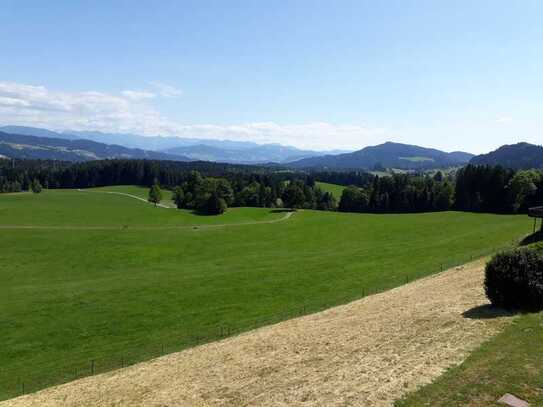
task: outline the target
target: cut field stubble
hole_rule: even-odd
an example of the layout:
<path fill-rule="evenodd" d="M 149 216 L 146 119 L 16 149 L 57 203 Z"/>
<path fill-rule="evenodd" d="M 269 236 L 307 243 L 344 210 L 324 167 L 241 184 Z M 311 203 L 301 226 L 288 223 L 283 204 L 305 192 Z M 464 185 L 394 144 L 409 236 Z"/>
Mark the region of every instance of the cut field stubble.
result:
<path fill-rule="evenodd" d="M 201 346 L 109 373 L 84 379 L 1 403 L 2 406 L 55 405 L 225 405 L 390 405 L 401 396 L 436 378 L 448 367 L 462 362 L 470 351 L 498 332 L 511 320 L 510 316 L 497 314 L 492 318 L 480 317 L 475 310 L 487 303 L 482 287 L 484 262 L 481 260 L 398 288 L 319 313 L 287 321 L 217 342 Z"/>

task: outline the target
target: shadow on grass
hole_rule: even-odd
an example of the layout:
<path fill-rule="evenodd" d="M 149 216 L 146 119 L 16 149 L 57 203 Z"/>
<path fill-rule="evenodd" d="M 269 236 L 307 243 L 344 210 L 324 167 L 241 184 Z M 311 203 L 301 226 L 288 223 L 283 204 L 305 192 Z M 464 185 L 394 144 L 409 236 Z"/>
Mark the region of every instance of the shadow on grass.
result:
<path fill-rule="evenodd" d="M 282 208 L 277 208 L 279 209 L 274 209 L 270 210 L 270 213 L 283 213 L 296 212 L 296 209 Z"/>
<path fill-rule="evenodd" d="M 543 241 L 543 234 L 542 230 L 532 234 L 524 238 L 520 243 L 521 246 L 525 246 L 534 243 L 538 242 Z"/>
<path fill-rule="evenodd" d="M 191 210 L 191 214 L 194 215 L 202 217 L 219 217 L 224 214 L 212 214 L 201 211 L 195 210 Z"/>
<path fill-rule="evenodd" d="M 519 311 L 510 310 L 506 310 L 498 307 L 496 307 L 491 304 L 485 304 L 478 306 L 474 307 L 462 313 L 464 318 L 473 319 L 490 319 L 508 316 L 513 316 L 519 313 Z"/>

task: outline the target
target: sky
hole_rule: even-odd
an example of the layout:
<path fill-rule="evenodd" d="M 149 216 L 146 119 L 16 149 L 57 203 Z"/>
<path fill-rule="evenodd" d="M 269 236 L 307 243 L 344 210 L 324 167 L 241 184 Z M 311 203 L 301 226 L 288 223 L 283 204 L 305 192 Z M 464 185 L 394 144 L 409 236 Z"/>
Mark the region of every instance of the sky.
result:
<path fill-rule="evenodd" d="M 356 149 L 390 140 L 452 151 L 487 152 L 499 146 L 524 141 L 543 144 L 543 2 L 539 0 L 446 1 L 374 0 L 181 1 L 85 0 L 2 0 L 0 11 L 0 124 L 37 126 L 57 130 L 93 130 L 142 134 L 271 142 L 311 149 Z"/>

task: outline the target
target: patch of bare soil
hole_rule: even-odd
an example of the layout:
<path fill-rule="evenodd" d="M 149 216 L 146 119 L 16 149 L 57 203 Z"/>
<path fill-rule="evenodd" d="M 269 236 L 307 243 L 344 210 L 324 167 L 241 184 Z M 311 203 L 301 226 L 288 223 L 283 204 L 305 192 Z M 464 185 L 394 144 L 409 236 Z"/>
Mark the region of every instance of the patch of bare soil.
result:
<path fill-rule="evenodd" d="M 403 394 L 431 381 L 448 367 L 464 360 L 468 353 L 504 327 L 512 317 L 480 313 L 487 301 L 483 292 L 483 261 L 478 261 L 392 290 L 322 312 L 266 327 L 218 342 L 205 345 L 105 374 L 87 378 L 1 403 L 2 407 L 13 406 L 101 405 L 110 406 L 250 406 L 304 405 L 349 406 L 390 405 Z"/>

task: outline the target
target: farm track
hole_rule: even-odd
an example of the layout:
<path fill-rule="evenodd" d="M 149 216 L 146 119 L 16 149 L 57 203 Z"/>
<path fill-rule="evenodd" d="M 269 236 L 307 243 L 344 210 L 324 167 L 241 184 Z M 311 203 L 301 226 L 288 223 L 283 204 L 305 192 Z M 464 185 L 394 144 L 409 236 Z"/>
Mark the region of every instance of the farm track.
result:
<path fill-rule="evenodd" d="M 500 331 L 513 317 L 485 308 L 487 302 L 483 292 L 484 260 L 479 261 L 419 280 L 398 288 L 322 312 L 290 320 L 217 342 L 200 346 L 116 371 L 83 379 L 1 403 L 2 407 L 67 405 L 166 406 L 320 405 L 337 406 L 390 405 L 404 394 L 436 378 L 448 367 L 462 362 L 469 352 Z"/>
<path fill-rule="evenodd" d="M 145 199 L 140 197 L 136 195 L 120 192 L 110 191 L 89 191 L 81 189 L 77 189 L 77 191 L 81 192 L 92 193 L 97 193 L 110 194 L 124 196 L 139 200 L 140 201 L 144 202 L 151 205 L 155 205 L 154 204 Z M 156 206 L 161 208 L 168 209 L 176 209 L 175 207 L 167 205 L 162 204 L 158 203 L 160 204 L 156 204 Z"/>

